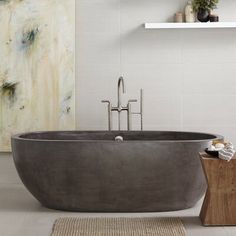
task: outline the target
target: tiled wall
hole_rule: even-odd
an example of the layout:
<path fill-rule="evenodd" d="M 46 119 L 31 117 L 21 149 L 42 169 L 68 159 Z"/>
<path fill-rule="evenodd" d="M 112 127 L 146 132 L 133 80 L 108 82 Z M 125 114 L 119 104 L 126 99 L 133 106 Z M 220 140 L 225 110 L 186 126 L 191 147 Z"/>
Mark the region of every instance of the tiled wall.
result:
<path fill-rule="evenodd" d="M 177 11 L 183 8 L 188 0 L 79 0 L 77 4 L 77 84 L 76 88 L 77 94 L 77 127 L 82 130 L 107 129 L 106 106 L 99 101 L 105 98 L 110 99 L 115 103 L 117 99 L 116 90 L 117 80 L 120 75 L 124 76 L 129 97 L 138 97 L 138 91 L 141 87 L 145 89 L 144 114 L 144 128 L 148 130 L 181 130 L 210 132 L 223 134 L 236 144 L 236 111 L 233 106 L 236 102 L 236 29 L 168 30 L 145 30 L 142 25 L 145 22 L 160 22 L 171 21 L 172 15 Z M 222 21 L 236 21 L 236 0 L 221 0 L 217 11 Z M 138 123 L 134 119 L 134 127 L 138 128 Z M 124 96 L 124 104 L 128 97 Z"/>

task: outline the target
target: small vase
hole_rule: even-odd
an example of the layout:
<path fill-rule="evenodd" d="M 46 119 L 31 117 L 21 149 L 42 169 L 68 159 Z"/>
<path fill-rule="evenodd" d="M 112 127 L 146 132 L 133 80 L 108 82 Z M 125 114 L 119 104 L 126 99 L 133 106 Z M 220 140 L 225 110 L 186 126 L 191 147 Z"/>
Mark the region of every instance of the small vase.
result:
<path fill-rule="evenodd" d="M 190 0 L 187 2 L 187 4 L 185 8 L 185 22 L 187 23 L 191 23 L 195 22 L 195 16 L 192 5 L 192 1 Z"/>
<path fill-rule="evenodd" d="M 201 22 L 208 22 L 209 20 L 209 16 L 210 14 L 208 10 L 203 9 L 199 9 L 197 15 L 197 19 Z"/>

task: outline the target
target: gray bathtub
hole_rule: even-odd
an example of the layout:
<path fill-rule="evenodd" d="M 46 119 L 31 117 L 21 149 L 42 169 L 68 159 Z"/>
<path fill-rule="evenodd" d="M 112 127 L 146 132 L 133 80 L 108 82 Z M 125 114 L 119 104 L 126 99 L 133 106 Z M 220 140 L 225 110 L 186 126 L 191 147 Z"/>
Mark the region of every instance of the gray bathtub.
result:
<path fill-rule="evenodd" d="M 204 195 L 206 184 L 198 154 L 208 146 L 211 140 L 223 138 L 217 135 L 198 133 L 176 132 L 142 131 L 115 132 L 97 131 L 67 131 L 63 132 L 39 132 L 16 135 L 12 137 L 12 147 L 15 166 L 25 186 L 40 203 L 48 208 L 72 211 L 101 212 L 152 212 L 178 210 L 192 207 Z M 113 141 L 118 135 L 123 137 L 124 141 Z"/>

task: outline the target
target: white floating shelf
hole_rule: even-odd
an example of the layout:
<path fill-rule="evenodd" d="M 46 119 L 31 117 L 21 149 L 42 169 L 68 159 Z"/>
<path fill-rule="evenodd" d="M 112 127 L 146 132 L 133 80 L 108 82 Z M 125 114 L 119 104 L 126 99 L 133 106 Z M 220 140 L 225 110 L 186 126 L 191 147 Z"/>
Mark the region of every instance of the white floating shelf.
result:
<path fill-rule="evenodd" d="M 145 23 L 144 25 L 146 30 L 147 29 L 199 29 L 218 28 L 236 28 L 236 22 L 209 22 L 207 23 Z"/>

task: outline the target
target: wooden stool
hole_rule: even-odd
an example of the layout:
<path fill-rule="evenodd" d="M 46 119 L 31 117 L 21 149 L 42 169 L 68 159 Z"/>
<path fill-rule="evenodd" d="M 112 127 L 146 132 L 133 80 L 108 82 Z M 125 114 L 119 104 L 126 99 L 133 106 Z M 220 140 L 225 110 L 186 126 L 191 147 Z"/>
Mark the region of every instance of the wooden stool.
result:
<path fill-rule="evenodd" d="M 200 153 L 200 157 L 204 172 L 208 183 L 208 187 L 202 207 L 200 214 L 200 218 L 203 225 L 208 226 L 219 225 L 236 225 L 236 156 L 229 162 L 217 158 L 213 158 L 205 153 Z"/>

